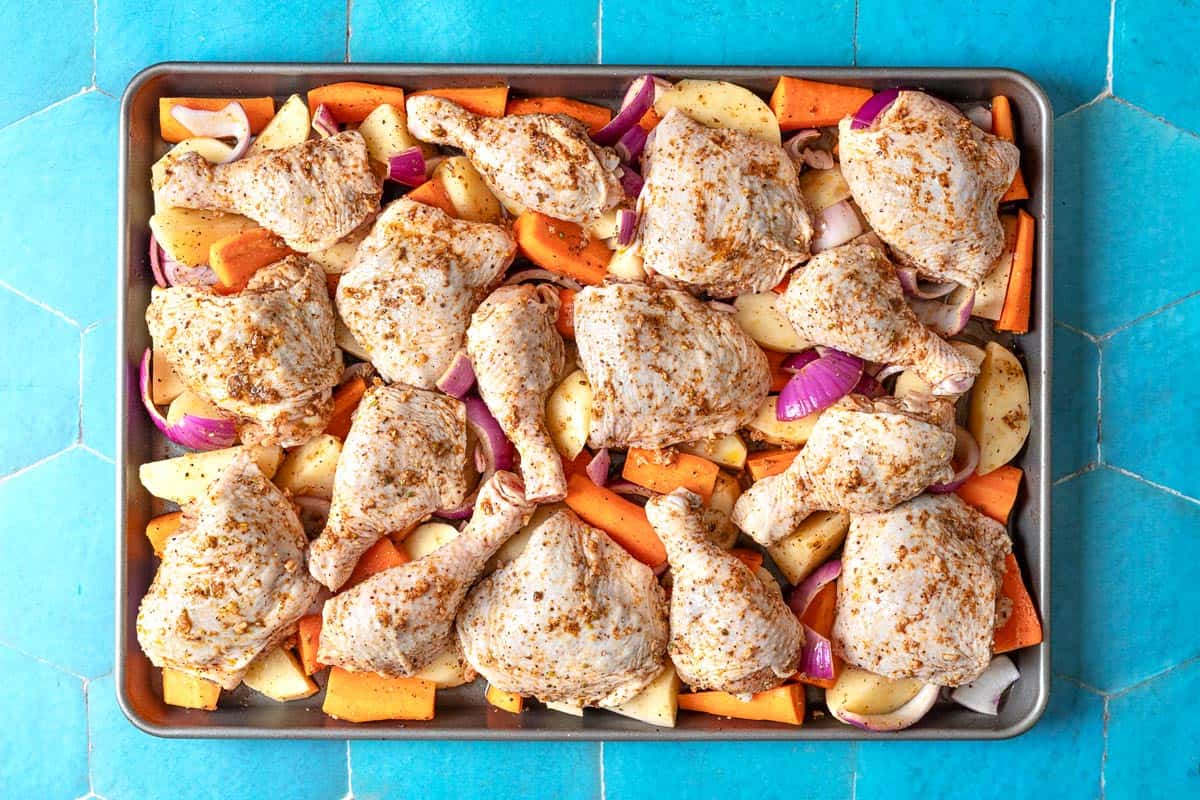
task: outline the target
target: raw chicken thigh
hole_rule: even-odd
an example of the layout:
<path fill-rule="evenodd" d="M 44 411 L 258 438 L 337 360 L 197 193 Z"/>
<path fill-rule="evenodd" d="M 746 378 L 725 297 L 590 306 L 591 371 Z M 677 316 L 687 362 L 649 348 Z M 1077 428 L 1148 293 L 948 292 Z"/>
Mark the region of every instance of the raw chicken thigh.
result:
<path fill-rule="evenodd" d="M 225 164 L 212 164 L 194 151 L 170 158 L 162 185 L 153 186 L 164 205 L 190 208 L 218 210 L 242 214 L 282 237 L 289 247 L 304 253 L 326 249 L 354 230 L 378 210 L 383 181 L 372 171 L 365 141 L 358 132 L 346 131 L 335 135 L 253 155 Z"/>
<path fill-rule="evenodd" d="M 515 255 L 516 245 L 506 229 L 497 225 L 452 219 L 442 210 L 403 198 L 389 205 L 377 220 L 338 284 L 337 303 L 339 314 L 385 380 L 431 390 L 462 348 L 471 312 L 500 279 Z"/>
<path fill-rule="evenodd" d="M 998 202 L 1012 182 L 1020 160 L 1017 147 L 983 131 L 953 107 L 922 92 L 903 91 L 869 128 L 855 129 L 849 116 L 839 126 L 840 167 L 856 201 L 872 227 L 891 248 L 899 262 L 932 279 L 955 282 L 976 289 L 1003 249 L 1003 231 L 998 215 Z"/>
<path fill-rule="evenodd" d="M 915 678 L 942 686 L 956 686 L 971 682 L 986 669 L 990 660 L 1004 560 L 1012 545 L 1003 525 L 977 512 L 952 493 L 923 495 L 885 512 L 853 515 L 842 558 L 843 570 L 838 585 L 838 611 L 832 637 L 835 652 L 848 663 L 889 678 Z"/>
<path fill-rule="evenodd" d="M 480 490 L 474 516 L 458 536 L 424 558 L 382 571 L 350 589 L 335 596 L 324 605 L 318 658 L 321 663 L 343 667 L 352 671 L 374 672 L 391 677 L 412 676 L 453 643 L 453 622 L 463 600 L 487 561 L 522 524 L 534 507 L 523 495 L 520 480 L 510 472 L 495 473 Z"/>
<path fill-rule="evenodd" d="M 159 568 L 138 612 L 137 636 L 143 650 L 155 666 L 173 668 L 217 683 L 227 690 L 236 688 L 252 660 L 290 635 L 321 587 L 305 571 L 306 538 L 292 503 L 266 478 L 249 455 L 241 452 L 203 494 L 185 508 L 179 531 L 167 541 Z"/>
<path fill-rule="evenodd" d="M 953 403 L 926 395 L 912 395 L 902 398 L 885 397 L 873 400 L 860 395 L 847 395 L 820 415 L 804 448 L 783 473 L 758 480 L 736 500 L 732 519 L 739 528 L 765 547 L 788 537 L 809 514 L 816 510 L 854 512 L 884 511 L 919 494 L 932 484 L 949 480 L 955 473 L 950 463 L 955 447 Z"/>
<path fill-rule="evenodd" d="M 646 505 L 647 518 L 665 546 L 671 570 L 670 622 L 671 638 L 668 651 L 681 679 L 696 690 L 710 689 L 739 694 L 750 694 L 774 688 L 797 672 L 804 636 L 796 616 L 784 602 L 778 585 L 772 578 L 769 586 L 738 558 L 714 545 L 705 532 L 700 497 L 682 488 L 653 498 Z"/>
<path fill-rule="evenodd" d="M 557 511 L 535 530 L 520 556 L 481 581 L 468 596 L 457 619 L 458 636 L 467 661 L 494 686 L 502 690 L 573 705 L 615 706 L 635 696 L 663 670 L 668 636 L 667 614 L 662 590 L 651 571 L 602 533 L 582 522 L 572 511 Z"/>
<path fill-rule="evenodd" d="M 765 354 L 742 329 L 731 314 L 718 311 L 685 292 L 630 283 L 587 287 L 575 297 L 575 329 L 580 361 L 594 393 L 588 443 L 594 448 L 635 446 L 656 449 L 676 443 L 730 433 L 747 422 L 765 399 L 771 382 Z"/>
<path fill-rule="evenodd" d="M 356 411 L 337 466 L 328 524 L 310 548 L 310 569 L 314 577 L 331 590 L 337 590 L 349 576 L 361 555 L 385 534 L 404 532 L 441 509 L 460 505 L 468 492 L 465 470 L 466 438 L 465 408 L 460 400 L 398 384 L 390 386 L 377 385 L 368 390 Z"/>
<path fill-rule="evenodd" d="M 554 325 L 560 302 L 557 292 L 550 286 L 519 285 L 502 287 L 489 296 L 473 315 L 467 334 L 468 350 L 482 398 L 520 454 L 520 467 L 527 498 L 536 503 L 559 501 L 566 496 L 566 481 L 561 460 L 545 425 L 545 399 L 563 372 L 565 359 L 564 344 Z"/>
<path fill-rule="evenodd" d="M 849 244 L 821 252 L 792 274 L 788 287 L 778 300 L 777 307 L 787 318 L 800 336 L 817 344 L 829 346 L 874 362 L 911 367 L 938 395 L 959 394 L 969 389 L 979 371 L 978 366 L 920 322 L 905 300 L 902 288 L 893 266 L 879 248 L 864 244 Z"/>
<path fill-rule="evenodd" d="M 155 348 L 163 350 L 190 390 L 202 396 L 241 422 L 241 441 L 290 447 L 306 442 L 324 429 L 332 412 L 332 391 L 342 372 L 341 358 L 334 341 L 334 319 L 322 270 L 301 256 L 292 256 L 257 271 L 243 291 L 224 296 L 209 288 L 181 285 L 154 291 L 145 316 Z"/>
<path fill-rule="evenodd" d="M 625 196 L 619 178 L 619 158 L 611 149 L 598 146 L 590 139 L 585 125 L 565 115 L 527 114 L 491 118 L 477 115 L 446 99 L 426 95 L 409 97 L 406 102 L 409 129 L 419 140 L 461 148 L 494 191 L 528 209 L 565 221 L 590 222 L 620 203 Z"/>
<path fill-rule="evenodd" d="M 781 147 L 739 131 L 709 128 L 693 120 L 677 109 L 670 110 L 654 130 L 654 136 L 646 151 L 646 183 L 638 199 L 641 249 L 647 271 L 654 281 L 720 297 L 767 291 L 779 283 L 788 270 L 808 258 L 813 227 L 798 187 L 796 167 Z"/>

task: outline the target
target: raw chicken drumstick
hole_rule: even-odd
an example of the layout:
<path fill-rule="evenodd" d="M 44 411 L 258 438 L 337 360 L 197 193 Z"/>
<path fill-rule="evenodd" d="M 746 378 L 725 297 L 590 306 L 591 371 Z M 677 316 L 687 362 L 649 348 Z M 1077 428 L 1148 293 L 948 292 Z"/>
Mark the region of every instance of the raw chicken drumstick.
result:
<path fill-rule="evenodd" d="M 466 660 L 496 688 L 549 701 L 578 705 L 617 706 L 636 695 L 660 673 L 665 661 L 668 632 L 664 594 L 651 570 L 597 530 L 582 522 L 573 512 L 562 509 L 536 528 L 521 555 L 484 579 L 468 595 L 457 620 L 458 637 Z"/>
<path fill-rule="evenodd" d="M 839 150 L 842 173 L 870 225 L 890 247 L 899 262 L 930 278 L 977 288 L 1003 249 L 1003 231 L 998 215 L 999 201 L 1013 180 L 1019 161 L 1018 147 L 981 130 L 954 107 L 921 92 L 901 91 L 895 101 L 867 128 L 855 129 L 849 116 L 839 125 Z"/>
<path fill-rule="evenodd" d="M 179 670 L 214 682 L 229 690 L 236 688 L 252 661 L 290 635 L 320 588 L 305 569 L 306 538 L 292 503 L 260 470 L 248 453 L 240 453 L 202 495 L 185 507 L 180 530 L 167 541 L 158 571 L 138 610 L 137 635 L 142 648 L 154 665 Z"/>
<path fill-rule="evenodd" d="M 510 472 L 496 472 L 481 488 L 472 519 L 457 537 L 424 558 L 382 571 L 324 603 L 318 661 L 353 671 L 373 672 L 392 677 L 408 677 L 421 670 L 452 643 L 454 619 L 463 601 L 488 560 L 522 525 L 535 506 L 523 496 L 521 481 Z"/>
<path fill-rule="evenodd" d="M 162 184 L 154 186 L 160 200 L 167 206 L 218 210 L 242 214 L 282 237 L 289 247 L 304 253 L 326 249 L 354 230 L 379 209 L 383 181 L 372 171 L 365 142 L 357 131 L 346 131 L 336 135 L 254 155 L 226 164 L 213 165 L 194 151 L 170 158 Z"/>
<path fill-rule="evenodd" d="M 749 421 L 766 397 L 770 386 L 769 366 L 761 349 L 742 329 L 732 314 L 717 311 L 684 291 L 653 288 L 639 283 L 587 287 L 576 296 L 574 305 L 576 340 L 581 363 L 594 395 L 588 443 L 595 448 L 632 446 L 656 449 L 678 443 L 732 432 Z"/>
<path fill-rule="evenodd" d="M 404 198 L 388 205 L 358 249 L 347 272 L 343 274 L 337 289 L 337 306 L 342 318 L 384 379 L 430 390 L 463 347 L 470 314 L 499 280 L 515 255 L 516 243 L 502 226 L 453 219 L 440 209 Z"/>
<path fill-rule="evenodd" d="M 700 497 L 682 488 L 653 498 L 646 505 L 647 518 L 665 546 L 671 570 L 670 622 L 671 636 L 668 652 L 681 679 L 695 690 L 710 689 L 749 695 L 776 687 L 797 672 L 804 636 L 796 616 L 784 602 L 778 585 L 773 579 L 768 586 L 743 561 L 716 546 L 705 533 Z"/>
<path fill-rule="evenodd" d="M 581 223 L 592 221 L 620 203 L 625 196 L 619 178 L 619 159 L 615 152 L 592 142 L 584 124 L 564 115 L 530 114 L 494 118 L 477 115 L 448 100 L 423 94 L 406 99 L 409 129 L 419 140 L 461 148 L 496 193 L 529 209 L 557 219 Z"/>
<path fill-rule="evenodd" d="M 328 522 L 322 534 L 310 545 L 310 572 L 332 591 L 344 584 L 361 555 L 384 535 L 406 531 L 440 509 L 458 506 L 466 497 L 466 413 L 462 402 L 445 395 L 396 384 L 389 386 L 376 385 L 367 391 L 355 414 L 337 466 Z"/>
<path fill-rule="evenodd" d="M 852 515 L 850 530 L 845 541 L 832 640 L 835 653 L 850 664 L 892 679 L 915 678 L 944 687 L 970 683 L 987 669 L 991 656 L 1000 584 L 1011 543 L 1004 526 L 966 505 L 956 494 L 925 494 L 885 512 Z"/>
<path fill-rule="evenodd" d="M 738 131 L 710 128 L 694 121 L 677 109 L 672 109 L 654 129 L 654 137 L 646 152 L 646 183 L 639 197 L 639 235 L 645 266 L 652 280 L 720 297 L 767 291 L 778 284 L 788 270 L 808 258 L 813 227 L 798 187 L 796 167 L 781 147 Z"/>
<path fill-rule="evenodd" d="M 980 368 L 921 322 L 905 301 L 902 288 L 893 266 L 879 248 L 863 244 L 849 244 L 824 251 L 813 257 L 807 264 L 791 273 L 790 283 L 776 305 L 800 335 L 818 345 L 829 346 L 874 362 L 911 367 L 938 395 L 959 394 L 970 388 Z"/>
<path fill-rule="evenodd" d="M 954 406 L 949 401 L 924 395 L 912 395 L 902 398 L 886 397 L 872 400 L 860 395 L 847 395 L 820 415 L 804 448 L 783 473 L 758 480 L 735 503 L 732 519 L 737 526 L 762 545 L 771 545 L 789 536 L 810 513 L 817 510 L 855 512 L 884 511 L 923 492 L 928 486 L 952 478 L 954 471 L 950 464 L 956 440 L 953 432 Z"/>
<path fill-rule="evenodd" d="M 344 369 L 334 339 L 334 319 L 322 269 L 303 257 L 291 256 L 256 272 L 243 291 L 223 296 L 209 288 L 180 285 L 153 291 L 146 319 L 155 348 L 162 349 L 189 389 L 238 419 L 242 441 L 291 447 L 302 444 L 323 431 L 332 413 L 332 390 Z"/>

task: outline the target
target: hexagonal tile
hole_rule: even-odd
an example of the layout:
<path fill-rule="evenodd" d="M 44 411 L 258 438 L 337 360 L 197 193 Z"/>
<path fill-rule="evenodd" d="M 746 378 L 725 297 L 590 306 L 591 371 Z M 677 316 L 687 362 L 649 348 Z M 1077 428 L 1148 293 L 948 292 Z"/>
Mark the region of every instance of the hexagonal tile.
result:
<path fill-rule="evenodd" d="M 1196 746 L 1196 723 L 1191 708 L 1200 694 L 1200 662 L 1193 661 L 1111 700 L 1109 705 L 1108 756 L 1105 774 L 1105 784 L 1109 797 L 1200 797 L 1200 763 Z"/>
<path fill-rule="evenodd" d="M 1200 17 L 1194 0 L 1117 0 L 1113 43 L 1114 93 L 1178 124 L 1200 133 L 1200 110 L 1195 103 L 1195 81 L 1181 80 L 1179 76 L 1195 72 L 1195 41 L 1200 35 Z"/>
<path fill-rule="evenodd" d="M 0 241 L 5 242 L 5 256 L 0 262 L 0 280 L 57 309 L 82 324 L 113 315 L 116 200 L 117 101 L 92 91 L 0 131 L 0 181 L 21 190 L 4 193 L 0 200 Z"/>
<path fill-rule="evenodd" d="M 81 675 L 96 676 L 111 669 L 113 657 L 113 507 L 114 467 L 78 447 L 0 484 L 0 563 L 12 565 L 0 585 L 0 640 Z"/>
<path fill-rule="evenodd" d="M 530 16 L 502 3 L 489 3 L 476 0 L 416 0 L 406 3 L 397 3 L 386 0 L 356 0 L 351 7 L 350 33 L 350 54 L 353 61 L 541 63 L 593 63 L 597 52 L 596 3 L 544 3 L 536 9 L 535 25 Z"/>
<path fill-rule="evenodd" d="M 1200 652 L 1200 627 L 1182 622 L 1191 619 L 1200 597 L 1200 506 L 1166 493 L 1103 466 L 1068 481 L 1054 490 L 1053 608 L 1052 653 L 1056 672 L 1064 673 L 1106 692 L 1127 687 Z"/>
<path fill-rule="evenodd" d="M 1076 107 L 1101 93 L 1106 81 L 1109 4 L 1106 0 L 1073 0 L 1048 4 L 1034 0 L 1009 0 L 993 3 L 964 3 L 953 0 L 935 0 L 918 3 L 896 3 L 889 0 L 859 0 L 856 63 L 861 66 L 1003 66 L 1025 71 L 1042 84 L 1058 114 Z"/>
<path fill-rule="evenodd" d="M 88 791 L 87 728 L 83 686 L 79 679 L 0 645 L 0 673 L 9 687 L 20 687 L 0 693 L 0 729 L 14 735 L 0 736 L 0 775 L 3 779 L 3 795 L 7 797 L 78 797 Z"/>
<path fill-rule="evenodd" d="M 1055 479 L 1074 472 L 1097 461 L 1098 430 L 1097 413 L 1099 349 L 1094 342 L 1066 328 L 1057 325 L 1054 330 L 1053 447 L 1053 475 Z"/>
<path fill-rule="evenodd" d="M 1194 269 L 1194 255 L 1200 248 L 1200 227 L 1180 222 L 1200 215 L 1200 197 L 1181 188 L 1200 184 L 1200 139 L 1164 124 L 1138 110 L 1110 98 L 1055 122 L 1055 195 L 1055 311 L 1059 320 L 1099 336 L 1200 288 L 1200 270 Z"/>
<path fill-rule="evenodd" d="M 635 0 L 603 0 L 603 63 L 728 64 L 782 64 L 849 65 L 853 61 L 854 0 L 834 0 L 805 4 L 800 14 L 796 5 L 785 0 L 702 0 L 655 0 L 649 3 Z"/>
<path fill-rule="evenodd" d="M 96 78 L 100 87 L 118 96 L 138 71 L 157 62 L 171 60 L 260 61 L 342 61 L 345 53 L 346 0 L 228 0 L 217 5 L 201 0 L 179 0 L 160 6 L 148 5 L 138 0 L 107 0 L 98 4 Z"/>
<path fill-rule="evenodd" d="M 7 330 L 4 346 L 0 348 L 0 413 L 6 421 L 0 428 L 0 477 L 68 447 L 78 436 L 79 364 L 80 331 L 75 326 L 0 286 L 0 318 L 5 321 Z"/>
<path fill-rule="evenodd" d="M 996 742 L 959 742 L 937 745 L 921 742 L 888 742 L 883 738 L 858 744 L 856 796 L 867 798 L 894 796 L 900 787 L 920 787 L 920 792 L 901 791 L 900 796 L 945 797 L 969 797 L 973 800 L 1007 800 L 1021 796 L 1051 796 L 1059 800 L 1097 797 L 1100 786 L 1100 769 L 1103 750 L 1103 702 L 1100 697 L 1061 680 L 1053 680 L 1047 712 L 1032 730 L 1014 739 Z"/>
<path fill-rule="evenodd" d="M 383 800 L 406 797 L 452 797 L 458 800 L 490 800 L 502 798 L 551 797 L 567 800 L 591 800 L 599 794 L 599 744 L 587 742 L 501 742 L 497 741 L 459 742 L 364 742 L 351 743 L 351 765 L 355 800 Z"/>
<path fill-rule="evenodd" d="M 83 374 L 82 431 L 84 443 L 111 458 L 115 458 L 115 387 L 116 383 L 115 348 L 116 321 L 108 320 L 86 330 L 83 336 Z"/>
<path fill-rule="evenodd" d="M 63 0 L 62 2 L 29 4 L 21 9 L 20 24 L 5 25 L 0 33 L 0 45 L 6 60 L 5 79 L 0 86 L 0 128 L 91 85 L 93 64 L 91 45 L 93 33 L 93 0 Z"/>
<path fill-rule="evenodd" d="M 1200 440 L 1200 381 L 1195 370 L 1200 358 L 1200 296 L 1196 296 L 1119 332 L 1103 342 L 1102 460 L 1129 470 L 1195 498 L 1200 498 L 1200 477 L 1190 445 Z"/>
<path fill-rule="evenodd" d="M 89 684 L 88 722 L 92 747 L 92 781 L 95 792 L 107 800 L 137 800 L 162 797 L 177 800 L 256 800 L 273 793 L 297 800 L 340 800 L 347 795 L 346 744 L 338 741 L 188 740 L 159 739 L 141 732 L 127 720 L 118 706 L 113 678 L 109 676 Z"/>

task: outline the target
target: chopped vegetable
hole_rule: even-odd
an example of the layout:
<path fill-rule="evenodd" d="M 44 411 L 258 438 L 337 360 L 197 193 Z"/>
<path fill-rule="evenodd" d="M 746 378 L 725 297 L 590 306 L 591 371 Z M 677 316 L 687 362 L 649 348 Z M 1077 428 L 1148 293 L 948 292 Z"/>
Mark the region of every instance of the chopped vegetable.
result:
<path fill-rule="evenodd" d="M 1014 125 L 1010 102 L 1007 97 L 1001 95 L 993 98 L 991 116 L 992 134 L 1011 143 L 1015 143 Z M 1021 170 L 1019 165 L 1012 183 L 1000 200 L 1001 203 L 1013 201 L 1026 200 L 1030 196 Z"/>
<path fill-rule="evenodd" d="M 958 286 L 953 289 L 945 299 L 924 299 L 913 296 L 907 298 L 907 303 L 922 323 L 944 338 L 956 335 L 962 331 L 970 321 L 974 305 L 975 293 L 966 287 Z"/>
<path fill-rule="evenodd" d="M 275 233 L 260 227 L 237 233 L 219 239 L 210 245 L 209 264 L 218 278 L 218 292 L 227 294 L 241 291 L 258 270 L 281 260 L 294 253 Z"/>
<path fill-rule="evenodd" d="M 899 94 L 899 89 L 889 89 L 877 93 L 869 99 L 855 112 L 851 127 L 855 129 L 867 128 L 874 124 L 875 120 L 896 100 Z"/>
<path fill-rule="evenodd" d="M 159 111 L 160 135 L 166 142 L 177 143 L 199 133 L 190 130 L 172 114 L 175 107 L 208 111 L 218 111 L 233 103 L 240 105 L 248 120 L 251 133 L 260 133 L 276 113 L 274 99 L 270 97 L 244 98 L 211 98 L 165 97 L 159 99 Z"/>
<path fill-rule="evenodd" d="M 862 234 L 864 229 L 857 213 L 849 200 L 842 200 L 820 211 L 814 222 L 814 235 L 811 245 L 811 252 L 815 254 L 847 243 Z"/>
<path fill-rule="evenodd" d="M 387 162 L 389 179 L 407 186 L 416 187 L 427 181 L 426 164 L 423 152 L 420 147 L 413 147 L 393 155 L 389 156 Z"/>
<path fill-rule="evenodd" d="M 406 563 L 410 560 L 404 550 L 396 546 L 389 537 L 384 536 L 368 549 L 359 559 L 349 577 L 341 588 L 342 591 L 349 589 L 376 574 L 396 566 Z"/>
<path fill-rule="evenodd" d="M 230 447 L 206 452 L 190 453 L 173 458 L 144 463 L 139 468 L 139 479 L 148 492 L 154 496 L 182 505 L 195 499 L 223 472 L 240 452 L 247 450 L 268 480 L 275 474 L 283 457 L 283 449 L 273 445 L 255 445 Z"/>
<path fill-rule="evenodd" d="M 993 651 L 998 654 L 1038 644 L 1043 641 L 1043 631 L 1036 609 L 1026 587 L 1018 564 L 1014 555 L 1010 552 L 1006 557 L 1006 567 L 1001 586 L 1001 595 L 1010 601 L 1011 609 L 1009 617 L 1005 624 L 995 632 Z"/>
<path fill-rule="evenodd" d="M 936 494 L 955 492 L 974 474 L 979 462 L 980 456 L 979 447 L 973 436 L 964 427 L 955 425 L 955 436 L 956 442 L 953 457 L 953 464 L 957 465 L 955 474 L 948 482 L 930 485 L 926 491 Z"/>
<path fill-rule="evenodd" d="M 909 701 L 893 711 L 871 714 L 854 712 L 828 699 L 831 695 L 827 692 L 827 704 L 832 715 L 840 721 L 868 731 L 883 732 L 891 732 L 905 729 L 917 723 L 933 708 L 940 694 L 940 687 L 931 684 L 924 687 Z"/>
<path fill-rule="evenodd" d="M 329 433 L 323 433 L 290 450 L 274 477 L 274 481 L 278 487 L 287 491 L 294 497 L 303 496 L 331 500 L 337 466 L 342 450 L 342 441 Z"/>
<path fill-rule="evenodd" d="M 182 515 L 181 511 L 174 511 L 152 518 L 146 525 L 146 535 L 152 546 L 155 556 L 161 558 L 164 552 L 167 541 L 178 531 Z"/>
<path fill-rule="evenodd" d="M 1035 219 L 1022 209 L 1018 213 L 1016 240 L 1011 271 L 1008 286 L 1000 316 L 995 325 L 997 330 L 1018 333 L 1027 333 L 1029 329 L 1030 311 L 1033 280 Z"/>
<path fill-rule="evenodd" d="M 761 552 L 746 548 L 734 547 L 729 552 L 753 571 L 755 571 L 763 566 L 764 558 Z"/>
<path fill-rule="evenodd" d="M 584 471 L 590 480 L 598 486 L 605 486 L 608 482 L 608 477 L 611 466 L 611 457 L 608 448 L 601 448 L 591 459 L 586 466 Z"/>
<path fill-rule="evenodd" d="M 678 704 L 680 709 L 695 711 L 720 716 L 751 720 L 775 722 L 794 725 L 803 725 L 805 711 L 805 701 L 803 688 L 797 684 L 787 684 L 752 696 L 750 700 L 744 701 L 729 693 L 717 691 L 678 694 Z"/>
<path fill-rule="evenodd" d="M 222 163 L 234 161 L 242 157 L 249 149 L 251 141 L 251 124 L 241 104 L 235 101 L 218 110 L 207 110 L 193 109 L 178 105 L 171 109 L 171 115 L 195 135 L 215 139 L 234 138 L 237 144 L 222 158 Z"/>
<path fill-rule="evenodd" d="M 955 491 L 964 502 L 1003 524 L 1007 524 L 1008 520 L 1017 498 L 1023 474 L 1021 469 L 1010 465 L 1004 465 L 985 475 L 973 474 L 961 485 Z"/>
<path fill-rule="evenodd" d="M 505 111 L 505 115 L 517 115 L 534 113 L 567 115 L 581 122 L 588 127 L 589 134 L 594 135 L 611 121 L 613 115 L 610 109 L 564 97 L 534 97 L 530 98 L 509 98 Z"/>
<path fill-rule="evenodd" d="M 522 713 L 524 709 L 524 698 L 520 695 L 500 690 L 489 684 L 486 691 L 485 696 L 488 703 L 501 710 L 516 714 Z"/>
<path fill-rule="evenodd" d="M 569 339 L 574 339 L 574 302 L 577 291 L 567 288 L 559 288 L 558 293 L 560 302 L 555 324 L 556 329 L 562 337 Z"/>
<path fill-rule="evenodd" d="M 568 276 L 588 285 L 599 285 L 605 278 L 612 251 L 601 240 L 589 237 L 581 226 L 571 222 L 560 221 L 534 211 L 527 211 L 519 216 L 514 223 L 513 230 L 520 252 L 533 263 L 552 272 Z"/>
<path fill-rule="evenodd" d="M 657 568 L 666 562 L 666 551 L 661 541 L 648 522 L 644 509 L 621 497 L 609 489 L 597 486 L 584 475 L 576 473 L 568 475 L 568 492 L 564 502 L 589 524 L 604 531 L 636 558 L 652 568 Z"/>
<path fill-rule="evenodd" d="M 366 381 L 360 375 L 355 377 L 338 387 L 333 394 L 334 409 L 325 432 L 344 440 L 348 434 L 351 426 L 352 416 L 363 396 L 367 387 Z"/>
<path fill-rule="evenodd" d="M 472 112 L 483 116 L 496 117 L 504 116 L 507 105 L 509 87 L 505 85 L 500 86 L 461 88 L 440 88 L 413 92 L 410 96 L 432 95 L 451 101 Z"/>
<path fill-rule="evenodd" d="M 163 692 L 163 699 L 166 704 L 179 707 L 211 711 L 216 709 L 221 690 L 219 684 L 170 668 L 164 668 L 162 672 Z"/>
<path fill-rule="evenodd" d="M 638 89 L 631 95 L 627 94 L 618 115 L 591 136 L 598 144 L 611 146 L 617 143 L 630 129 L 638 124 L 647 111 L 653 108 L 656 99 L 655 82 L 652 76 L 647 75 L 637 79 Z"/>
<path fill-rule="evenodd" d="M 836 125 L 843 117 L 852 114 L 872 96 L 872 90 L 783 76 L 779 80 L 768 103 L 777 117 L 781 130 L 791 130 Z"/>
<path fill-rule="evenodd" d="M 250 665 L 243 677 L 243 684 L 263 695 L 279 702 L 287 702 L 312 696 L 319 691 L 318 685 L 305 674 L 301 665 L 288 647 L 277 647 L 267 652 L 260 654 Z"/>
<path fill-rule="evenodd" d="M 331 137 L 340 132 L 340 127 L 336 119 L 328 106 L 320 103 L 312 113 L 311 120 L 311 128 L 317 134 L 319 138 L 326 138 Z"/>
<path fill-rule="evenodd" d="M 322 710 L 331 717 L 355 723 L 382 720 L 428 720 L 434 718 L 436 687 L 433 682 L 416 678 L 386 678 L 373 673 L 354 673 L 334 666 L 330 673 Z"/>
<path fill-rule="evenodd" d="M 431 178 L 409 192 L 404 196 L 411 200 L 433 206 L 440 209 L 453 218 L 457 218 L 458 214 L 441 181 L 436 178 Z"/>
<path fill-rule="evenodd" d="M 397 108 L 404 108 L 404 91 L 398 87 L 358 82 L 341 82 L 313 88 L 307 92 L 307 102 L 310 112 L 314 114 L 319 106 L 324 105 L 338 123 L 360 123 L 381 104 L 389 104 Z"/>
<path fill-rule="evenodd" d="M 1006 689 L 1020 677 L 1019 672 L 1009 657 L 1000 654 L 992 660 L 985 672 L 969 684 L 955 688 L 950 696 L 953 701 L 971 710 L 984 714 L 995 716 L 998 712 L 1001 699 Z"/>
<path fill-rule="evenodd" d="M 152 400 L 150 367 L 152 360 L 152 351 L 148 349 L 144 352 L 139 371 L 139 385 L 142 402 L 155 427 L 173 442 L 193 450 L 210 451 L 230 447 L 237 439 L 237 426 L 233 419 L 217 416 L 200 416 L 185 414 L 177 422 L 163 417 Z"/>
<path fill-rule="evenodd" d="M 828 347 L 823 354 L 798 366 L 796 373 L 780 392 L 775 412 L 779 421 L 795 421 L 824 410 L 838 401 L 857 386 L 863 374 L 864 362 L 859 358 Z M 783 368 L 791 367 L 785 360 Z"/>
<path fill-rule="evenodd" d="M 660 493 L 668 493 L 682 487 L 699 495 L 706 504 L 711 498 L 719 470 L 718 465 L 700 456 L 673 451 L 651 450 L 633 447 L 628 449 L 622 475 L 625 479 Z"/>
<path fill-rule="evenodd" d="M 747 456 L 746 467 L 755 481 L 784 472 L 799 453 L 799 449 L 788 449 L 786 450 L 765 450 L 753 452 Z"/>
<path fill-rule="evenodd" d="M 835 684 L 843 664 L 842 660 L 831 651 L 830 640 L 836 616 L 837 583 L 832 581 L 820 588 L 799 616 L 800 621 L 806 628 L 806 639 L 804 660 L 811 664 L 828 664 L 827 677 L 822 677 L 810 671 L 804 662 L 795 679 L 801 682 L 829 689 Z M 814 635 L 820 637 L 809 643 L 809 638 Z"/>
<path fill-rule="evenodd" d="M 320 663 L 317 659 L 317 654 L 323 621 L 321 613 L 303 616 L 298 622 L 297 641 L 297 649 L 305 674 L 310 676 L 325 669 L 326 665 Z"/>
<path fill-rule="evenodd" d="M 460 399 L 468 393 L 475 383 L 476 377 L 469 358 L 464 350 L 460 350 L 456 354 L 451 363 L 435 383 L 436 387 L 441 391 L 453 397 Z"/>
<path fill-rule="evenodd" d="M 789 583 L 800 584 L 812 574 L 818 574 L 831 567 L 827 561 L 842 545 L 850 525 L 850 516 L 845 512 L 817 511 L 805 518 L 793 532 L 780 541 L 767 547 L 768 552 Z"/>

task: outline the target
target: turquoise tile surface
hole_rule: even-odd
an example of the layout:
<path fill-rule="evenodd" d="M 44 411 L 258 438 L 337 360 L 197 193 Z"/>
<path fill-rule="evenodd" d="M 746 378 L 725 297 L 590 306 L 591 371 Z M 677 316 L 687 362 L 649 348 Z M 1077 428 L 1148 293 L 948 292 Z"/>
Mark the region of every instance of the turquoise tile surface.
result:
<path fill-rule="evenodd" d="M 1195 59 L 1195 43 L 1200 35 L 1200 8 L 1194 0 L 1116 0 L 1113 52 L 1113 90 L 1120 96 L 1195 132 L 1200 132 L 1200 108 L 1196 104 Z"/>
<path fill-rule="evenodd" d="M 88 757 L 87 721 L 82 680 L 57 668 L 0 645 L 0 670 L 8 689 L 0 693 L 0 731 L 20 731 L 20 738 L 0 736 L 0 798 L 80 797 L 88 791 Z"/>
<path fill-rule="evenodd" d="M 1057 479 L 1077 471 L 1098 460 L 1098 394 L 1100 350 L 1096 342 L 1079 333 L 1058 325 L 1054 331 L 1055 375 L 1056 390 L 1053 399 L 1053 476 Z"/>
<path fill-rule="evenodd" d="M 1195 721 L 1188 710 L 1200 694 L 1200 662 L 1193 660 L 1154 681 L 1114 697 L 1109 704 L 1108 766 L 1104 775 L 1108 797 L 1166 797 L 1183 798 L 1200 796 L 1200 761 L 1197 757 Z"/>
<path fill-rule="evenodd" d="M 91 86 L 93 67 L 92 41 L 94 0 L 63 0 L 63 2 L 22 4 L 19 24 L 6 24 L 0 31 L 0 51 L 5 54 L 4 82 L 0 82 L 0 128 Z"/>
<path fill-rule="evenodd" d="M 83 332 L 82 418 L 82 438 L 86 445 L 109 458 L 115 458 L 115 423 L 116 415 L 115 396 L 116 374 L 116 320 L 109 320 L 92 325 Z"/>
<path fill-rule="evenodd" d="M 633 0 L 603 0 L 602 59 L 604 63 L 848 65 L 852 63 L 855 4 L 852 0 L 833 0 L 801 6 L 781 0 L 660 0 L 650 3 Z"/>

